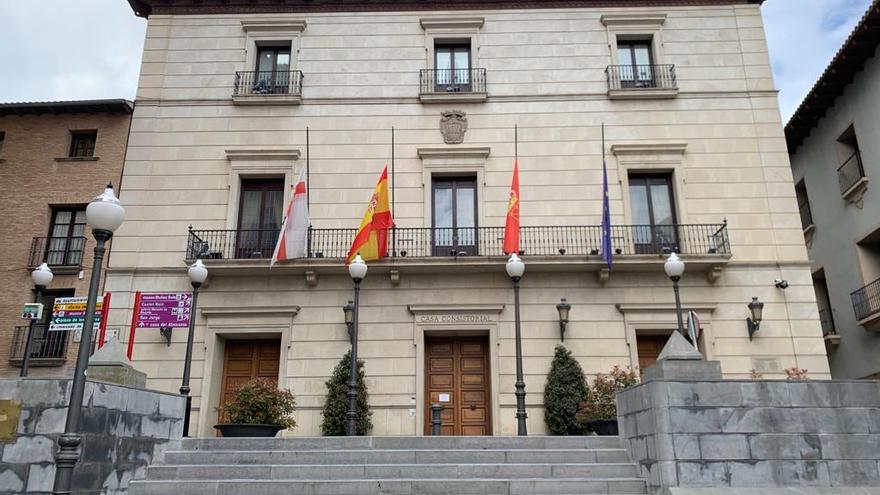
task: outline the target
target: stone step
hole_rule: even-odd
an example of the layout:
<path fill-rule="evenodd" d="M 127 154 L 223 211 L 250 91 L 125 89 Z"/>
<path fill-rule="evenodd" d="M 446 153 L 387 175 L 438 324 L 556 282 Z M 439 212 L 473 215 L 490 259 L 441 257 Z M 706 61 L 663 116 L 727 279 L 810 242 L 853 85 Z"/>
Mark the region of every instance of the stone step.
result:
<path fill-rule="evenodd" d="M 454 479 L 429 479 L 407 480 L 390 479 L 358 480 L 282 480 L 164 481 L 133 481 L 130 486 L 131 495 L 293 495 L 492 495 L 574 495 L 597 494 L 632 495 L 647 493 L 645 482 L 640 479 L 612 479 L 576 478 L 496 480 L 458 478 Z"/>
<path fill-rule="evenodd" d="M 276 438 L 190 438 L 182 440 L 182 450 L 342 450 L 375 449 L 385 450 L 402 449 L 406 450 L 415 449 L 502 449 L 506 450 L 519 449 L 601 449 L 622 447 L 619 437 L 597 436 L 538 436 L 516 437 L 456 437 L 452 436 L 430 437 L 381 437 L 365 436 L 363 437 L 298 437 Z"/>
<path fill-rule="evenodd" d="M 146 480 L 272 480 L 319 479 L 334 480 L 357 479 L 397 479 L 402 480 L 444 478 L 455 479 L 461 478 L 502 479 L 535 478 L 591 478 L 604 479 L 637 477 L 636 466 L 625 463 L 603 464 L 535 464 L 397 464 L 331 465 L 220 465 L 152 466 L 147 469 Z"/>
<path fill-rule="evenodd" d="M 171 450 L 165 452 L 162 465 L 226 465 L 233 464 L 256 465 L 323 465 L 346 464 L 544 464 L 569 463 L 583 464 L 596 463 L 630 463 L 627 452 L 622 449 L 502 449 L 412 450 L 370 450 L 366 449 L 346 450 L 221 450 L 208 449 L 187 451 Z"/>

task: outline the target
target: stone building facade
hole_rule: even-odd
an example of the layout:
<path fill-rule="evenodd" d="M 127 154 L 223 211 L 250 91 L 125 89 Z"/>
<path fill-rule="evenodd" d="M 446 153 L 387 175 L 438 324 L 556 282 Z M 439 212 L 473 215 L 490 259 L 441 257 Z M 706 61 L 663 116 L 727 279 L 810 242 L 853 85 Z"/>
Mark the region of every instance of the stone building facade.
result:
<path fill-rule="evenodd" d="M 133 105 L 127 100 L 93 100 L 37 103 L 0 103 L 0 183 L 3 189 L 0 206 L 5 218 L 0 227 L 0 269 L 3 273 L 3 289 L 0 293 L 0 366 L 0 376 L 18 376 L 24 352 L 27 327 L 22 317 L 23 304 L 34 299 L 31 270 L 43 262 L 48 264 L 56 276 L 43 297 L 44 317 L 35 326 L 35 339 L 29 376 L 66 376 L 68 367 L 72 369 L 78 347 L 75 337 L 67 331 L 46 332 L 54 297 L 83 296 L 87 293 L 94 241 L 85 225 L 85 205 L 111 182 L 118 186 L 121 177 Z"/>
<path fill-rule="evenodd" d="M 880 362 L 876 357 L 880 351 L 880 267 L 880 200 L 870 181 L 880 174 L 878 139 L 880 129 L 876 117 L 880 105 L 877 96 L 880 85 L 880 64 L 875 57 L 880 41 L 880 30 L 875 25 L 880 19 L 880 3 L 874 2 L 785 128 L 802 226 L 812 266 L 814 285 L 833 375 L 837 378 L 880 378 Z"/>
<path fill-rule="evenodd" d="M 189 291 L 186 265 L 201 256 L 211 273 L 198 302 L 193 372 L 194 432 L 210 436 L 224 395 L 238 383 L 256 375 L 275 379 L 298 395 L 296 435 L 318 435 L 327 378 L 350 344 L 343 310 L 353 291 L 343 260 L 383 166 L 390 165 L 395 224 L 389 259 L 371 263 L 360 292 L 359 353 L 365 364 L 376 435 L 423 435 L 427 427 L 427 404 L 444 400 L 446 433 L 508 435 L 515 432 L 514 298 L 500 243 L 515 156 L 520 166 L 523 259 L 522 310 L 524 365 L 530 432 L 544 432 L 542 392 L 553 351 L 562 338 L 556 305 L 564 298 L 572 307 L 563 339 L 589 374 L 650 364 L 677 323 L 672 287 L 662 268 L 667 253 L 677 250 L 688 265 L 682 281 L 683 307 L 697 313 L 703 330 L 698 345 L 707 358 L 719 360 L 726 377 L 783 377 L 784 369 L 798 366 L 817 378 L 829 376 L 758 1 L 552 2 L 443 2 L 349 4 L 288 1 L 264 3 L 131 0 L 135 12 L 150 19 L 121 195 L 128 217 L 114 238 L 106 284 L 115 297 L 109 325 L 129 328 L 136 292 Z M 276 233 L 295 176 L 309 166 L 311 232 L 309 257 L 268 268 Z M 153 388 L 171 391 L 179 388 L 187 332 L 173 330 L 168 344 L 157 330 L 135 329 L 132 359 Z M 604 153 L 607 161 L 615 256 L 610 272 L 599 253 Z M 750 341 L 745 320 L 753 296 L 765 303 L 761 328 Z M 778 277 L 791 283 L 785 292 L 773 287 Z"/>

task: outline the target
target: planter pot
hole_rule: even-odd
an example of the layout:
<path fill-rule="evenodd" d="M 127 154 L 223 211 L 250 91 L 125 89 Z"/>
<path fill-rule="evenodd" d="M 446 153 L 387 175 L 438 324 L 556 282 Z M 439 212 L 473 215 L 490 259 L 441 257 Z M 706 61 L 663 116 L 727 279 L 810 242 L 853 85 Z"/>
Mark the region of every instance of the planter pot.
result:
<path fill-rule="evenodd" d="M 616 436 L 619 434 L 618 423 L 616 419 L 603 419 L 599 420 L 592 420 L 587 422 L 586 425 L 589 430 L 594 432 L 598 435 L 603 436 Z"/>
<path fill-rule="evenodd" d="M 284 428 L 276 425 L 252 424 L 238 424 L 228 423 L 226 424 L 218 424 L 213 427 L 219 431 L 223 437 L 275 437 L 278 432 Z"/>

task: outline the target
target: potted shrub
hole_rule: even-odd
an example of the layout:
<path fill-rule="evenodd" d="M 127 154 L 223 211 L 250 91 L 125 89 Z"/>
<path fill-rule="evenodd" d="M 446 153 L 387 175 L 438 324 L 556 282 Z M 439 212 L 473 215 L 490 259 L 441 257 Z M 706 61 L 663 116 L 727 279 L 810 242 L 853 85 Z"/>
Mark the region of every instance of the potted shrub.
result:
<path fill-rule="evenodd" d="M 234 391 L 231 399 L 221 410 L 226 416 L 228 422 L 215 425 L 224 437 L 273 437 L 281 430 L 292 428 L 297 425 L 290 415 L 295 410 L 295 396 L 289 391 L 280 389 L 273 383 L 265 379 L 257 378 L 246 383 Z"/>
<path fill-rule="evenodd" d="M 595 377 L 590 387 L 586 398 L 579 406 L 577 420 L 586 430 L 594 432 L 599 435 L 618 435 L 619 431 L 618 427 L 615 397 L 617 392 L 634 385 L 638 382 L 637 374 L 632 370 L 625 370 L 616 365 L 609 374 L 600 374 Z"/>
<path fill-rule="evenodd" d="M 556 345 L 555 356 L 551 365 L 544 391 L 545 419 L 549 432 L 553 435 L 579 435 L 583 433 L 583 426 L 577 420 L 578 405 L 587 397 L 588 389 L 586 378 L 580 365 L 569 350 L 561 345 Z"/>

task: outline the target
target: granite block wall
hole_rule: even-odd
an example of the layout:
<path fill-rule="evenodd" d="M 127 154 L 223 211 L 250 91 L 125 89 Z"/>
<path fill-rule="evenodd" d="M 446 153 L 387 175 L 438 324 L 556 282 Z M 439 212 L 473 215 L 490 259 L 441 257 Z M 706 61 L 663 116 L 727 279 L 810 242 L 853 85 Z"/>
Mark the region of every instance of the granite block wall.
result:
<path fill-rule="evenodd" d="M 621 437 L 654 491 L 672 487 L 879 487 L 880 481 L 880 381 L 693 381 L 692 382 L 649 381 L 620 393 L 617 398 Z"/>
<path fill-rule="evenodd" d="M 101 382 L 89 381 L 86 386 L 81 427 L 83 439 L 79 461 L 74 469 L 73 486 L 75 495 L 98 494 L 106 495 L 127 493 L 129 481 L 141 477 L 147 465 L 173 441 L 182 436 L 185 400 L 179 395 L 132 388 Z M 23 494 L 51 493 L 55 473 L 54 456 L 58 448 L 57 441 L 64 429 L 71 383 L 70 379 L 0 379 L 0 400 L 22 401 L 16 439 L 0 444 L 0 493 Z"/>

